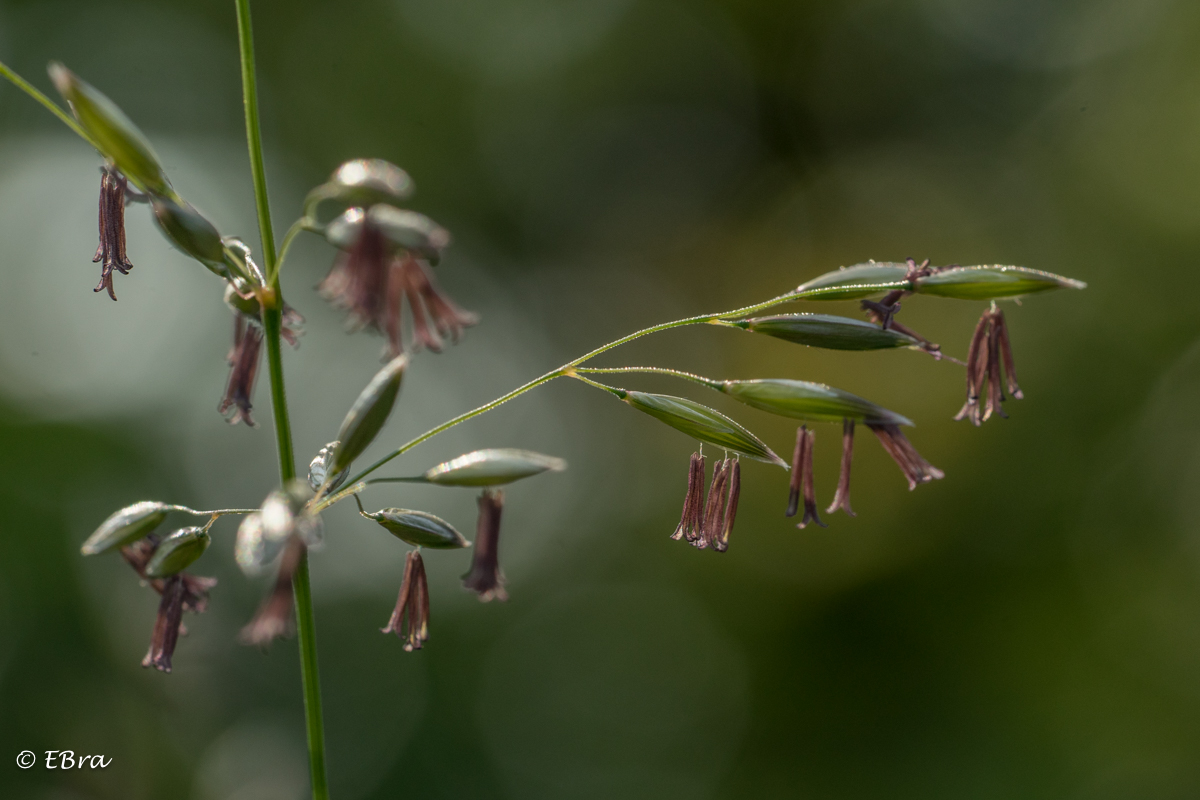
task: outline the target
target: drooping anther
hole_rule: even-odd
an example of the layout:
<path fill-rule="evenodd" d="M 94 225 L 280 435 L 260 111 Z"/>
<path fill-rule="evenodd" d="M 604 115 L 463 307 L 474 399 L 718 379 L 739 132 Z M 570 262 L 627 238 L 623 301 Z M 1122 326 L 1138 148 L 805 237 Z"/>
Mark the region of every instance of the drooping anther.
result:
<path fill-rule="evenodd" d="M 677 540 L 682 539 L 689 542 L 694 542 L 700 539 L 703 533 L 705 458 L 701 453 L 694 453 L 690 458 L 687 489 L 680 522 L 670 538 Z"/>
<path fill-rule="evenodd" d="M 404 352 L 404 307 L 406 302 L 412 317 L 413 350 L 426 347 L 435 352 L 440 352 L 446 339 L 457 343 L 465 328 L 478 323 L 477 315 L 460 309 L 438 287 L 427 267 L 413 254 L 392 244 L 370 215 L 364 212 L 360 231 L 351 246 L 339 256 L 330 272 L 318 287 L 322 295 L 337 306 L 350 311 L 349 326 L 351 330 L 367 327 L 385 334 L 388 340 L 388 357 L 392 358 Z"/>
<path fill-rule="evenodd" d="M 966 366 L 967 399 L 963 407 L 955 416 L 955 420 L 967 419 L 977 427 L 995 413 L 1002 417 L 1006 417 L 1001 404 L 1005 399 L 1004 386 L 1014 399 L 1022 399 L 1023 395 L 1016 380 L 1014 363 L 1004 313 L 994 304 L 983 313 L 971 339 Z"/>
<path fill-rule="evenodd" d="M 425 347 L 434 352 L 441 352 L 444 340 L 448 339 L 457 344 L 466 328 L 475 325 L 479 319 L 476 314 L 462 310 L 440 290 L 428 268 L 411 255 L 401 254 L 393 262 L 389 279 L 386 330 L 393 357 L 403 352 L 403 307 L 405 299 L 412 316 L 413 350 Z"/>
<path fill-rule="evenodd" d="M 124 217 L 128 179 L 113 167 L 106 166 L 101 169 L 102 177 L 99 199 L 99 244 L 92 262 L 101 262 L 102 269 L 100 281 L 93 292 L 106 290 L 111 298 L 116 301 L 113 279 L 114 269 L 126 275 L 133 266 L 127 258 Z"/>
<path fill-rule="evenodd" d="M 709 542 L 716 552 L 725 552 L 728 548 L 729 538 L 735 521 L 740 493 L 740 461 L 736 459 L 727 459 L 726 472 L 727 476 L 724 512 L 720 525 L 706 531 Z"/>
<path fill-rule="evenodd" d="M 843 450 L 837 488 L 832 502 L 826 512 L 831 514 L 840 509 L 850 516 L 856 516 L 850 505 L 850 478 L 853 450 L 855 423 L 853 419 L 845 419 L 843 423 Z"/>
<path fill-rule="evenodd" d="M 349 312 L 348 325 L 351 331 L 367 326 L 383 331 L 385 322 L 388 270 L 391 259 L 388 242 L 382 230 L 364 214 L 360 231 L 348 249 L 340 253 L 328 275 L 318 286 L 319 293 L 336 306 Z"/>
<path fill-rule="evenodd" d="M 496 599 L 502 601 L 507 600 L 504 575 L 499 565 L 498 550 L 501 515 L 503 504 L 503 491 L 485 489 L 478 500 L 479 513 L 470 571 L 462 578 L 464 587 L 477 593 L 481 601 L 486 602 Z"/>
<path fill-rule="evenodd" d="M 811 521 L 822 527 L 828 526 L 819 519 L 815 497 L 813 469 L 813 447 L 816 434 L 803 425 L 797 429 L 797 438 L 793 456 L 788 508 L 785 516 L 794 516 L 799 509 L 801 499 L 803 499 L 803 513 L 801 521 L 797 524 L 797 528 L 805 528 Z"/>
<path fill-rule="evenodd" d="M 897 425 L 866 423 L 877 437 L 886 451 L 894 460 L 900 468 L 908 481 L 910 491 L 919 484 L 944 477 L 944 473 L 932 465 L 921 456 L 907 439 Z"/>
<path fill-rule="evenodd" d="M 725 458 L 714 463 L 712 479 L 703 511 L 700 535 L 690 543 L 699 549 L 706 549 L 714 537 L 719 535 L 725 524 L 726 490 L 731 460 Z"/>
<path fill-rule="evenodd" d="M 252 405 L 251 401 L 260 358 L 263 332 L 260 326 L 240 313 L 235 315 L 234 342 L 227 358 L 231 368 L 224 396 L 217 409 L 232 424 L 244 422 L 251 427 L 256 426 L 251 416 Z"/>
<path fill-rule="evenodd" d="M 396 605 L 388 624 L 381 631 L 385 633 L 394 633 L 404 641 L 404 649 L 409 652 L 422 648 L 428 638 L 429 604 L 428 586 L 422 558 L 418 551 L 413 551 L 407 554 L 404 574 Z"/>
<path fill-rule="evenodd" d="M 265 646 L 277 638 L 291 635 L 293 628 L 293 579 L 305 551 L 305 544 L 294 534 L 284 547 L 274 585 L 271 592 L 260 606 L 254 617 L 240 632 L 239 639 L 244 644 Z"/>
<path fill-rule="evenodd" d="M 172 671 L 172 658 L 180 632 L 185 589 L 182 577 L 177 574 L 165 579 L 161 595 L 160 603 L 153 630 L 151 643 L 148 651 L 142 662 L 143 668 L 152 666 L 160 671 L 168 673 Z"/>

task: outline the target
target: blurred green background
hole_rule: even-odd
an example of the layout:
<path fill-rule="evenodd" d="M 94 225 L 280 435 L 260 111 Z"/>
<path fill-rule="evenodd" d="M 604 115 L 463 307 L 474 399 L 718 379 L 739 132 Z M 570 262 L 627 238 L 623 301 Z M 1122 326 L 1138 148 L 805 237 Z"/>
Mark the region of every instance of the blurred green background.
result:
<path fill-rule="evenodd" d="M 915 418 L 911 440 L 948 477 L 912 492 L 870 435 L 859 436 L 853 496 L 858 516 L 799 531 L 784 517 L 786 474 L 748 463 L 738 524 L 725 557 L 672 543 L 693 442 L 577 383 L 553 384 L 412 451 L 391 474 L 407 474 L 477 446 L 523 446 L 568 458 L 571 469 L 518 484 L 508 491 L 502 554 L 512 600 L 483 606 L 458 586 L 468 553 L 431 554 L 432 640 L 416 655 L 378 632 L 392 610 L 406 548 L 342 506 L 327 514 L 327 545 L 312 561 L 335 798 L 1188 798 L 1200 796 L 1200 460 L 1200 357 L 1190 292 L 1200 226 L 1200 5 L 1174 0 L 864 0 L 827 2 L 594 0 L 271 0 L 254 4 L 267 158 L 278 232 L 298 213 L 303 194 L 346 158 L 377 155 L 406 167 L 419 187 L 413 206 L 448 226 L 456 240 L 438 273 L 449 294 L 484 320 L 447 354 L 419 357 L 377 453 L 592 347 L 649 323 L 757 302 L 827 270 L 869 259 L 1022 264 L 1089 281 L 1088 291 L 1034 297 L 1008 313 L 1025 399 L 979 430 L 950 420 L 963 400 L 962 368 L 912 352 L 827 353 L 708 327 L 665 333 L 611 354 L 604 365 L 654 363 L 726 378 L 789 377 L 829 382 Z M 256 505 L 276 483 L 266 379 L 255 394 L 261 428 L 230 427 L 217 415 L 231 328 L 216 280 L 164 243 L 140 206 L 129 209 L 130 276 L 116 276 L 117 305 L 94 293 L 96 155 L 23 94 L 0 86 L 0 795 L 6 798 L 163 798 L 293 800 L 307 785 L 295 642 L 260 652 L 235 643 L 268 584 L 243 578 L 231 562 L 234 523 L 223 521 L 196 572 L 220 578 L 208 614 L 190 619 L 170 676 L 141 669 L 157 600 L 117 558 L 80 559 L 78 545 L 112 509 L 148 497 L 200 507 Z M 59 58 L 114 99 L 150 134 L 178 188 L 225 231 L 257 242 L 241 112 L 233 2 L 0 2 L 0 57 L 49 92 L 45 62 Z M 305 460 L 333 436 L 345 410 L 378 365 L 379 338 L 341 333 L 341 318 L 313 293 L 334 252 L 311 236 L 296 245 L 284 289 L 310 324 L 299 350 L 285 354 L 299 456 Z M 982 304 L 914 297 L 901 318 L 961 358 Z M 391 488 L 369 492 L 368 505 L 422 507 L 473 531 L 471 492 Z M 630 378 L 627 387 L 685 393 L 733 413 L 780 452 L 790 452 L 793 425 L 668 380 Z M 22 749 L 105 753 L 114 763 L 103 771 L 17 770 Z M 819 428 L 816 489 L 826 505 L 836 482 L 838 429 Z"/>

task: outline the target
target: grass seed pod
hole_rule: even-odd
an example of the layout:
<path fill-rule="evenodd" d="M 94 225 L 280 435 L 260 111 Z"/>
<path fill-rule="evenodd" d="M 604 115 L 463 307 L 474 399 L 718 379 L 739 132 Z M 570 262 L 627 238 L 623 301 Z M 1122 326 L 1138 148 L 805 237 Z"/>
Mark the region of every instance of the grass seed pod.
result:
<path fill-rule="evenodd" d="M 422 476 L 427 482 L 447 486 L 481 487 L 503 485 L 547 471 L 564 471 L 567 463 L 561 459 L 530 451 L 508 448 L 480 450 L 465 454 L 427 470 Z"/>
<path fill-rule="evenodd" d="M 429 218 L 417 212 L 400 209 L 390 205 L 378 204 L 368 210 L 367 215 L 371 222 L 379 227 L 387 238 L 396 246 L 422 257 L 436 259 L 440 253 L 450 242 L 450 233 Z"/>
<path fill-rule="evenodd" d="M 86 556 L 98 554 L 122 547 L 144 537 L 158 527 L 165 519 L 171 507 L 158 501 L 143 501 L 120 509 L 103 522 L 81 547 L 82 554 Z"/>
<path fill-rule="evenodd" d="M 632 391 L 622 391 L 624 401 L 633 407 L 696 439 L 751 458 L 787 468 L 787 464 L 758 438 L 735 421 L 715 410 L 685 398 Z"/>
<path fill-rule="evenodd" d="M 864 423 L 894 425 L 912 425 L 911 421 L 898 414 L 845 391 L 824 384 L 788 379 L 760 379 L 762 380 L 723 381 L 715 388 L 743 403 L 781 416 L 817 422 L 841 422 L 846 419 Z"/>
<path fill-rule="evenodd" d="M 369 218 L 393 247 L 407 251 L 427 260 L 436 261 L 441 252 L 450 242 L 450 235 L 447 231 L 425 215 L 385 204 L 377 204 L 365 212 L 360 208 L 350 208 L 325 227 L 325 238 L 333 245 L 343 250 L 349 250 L 357 239 L 365 219 Z"/>
<path fill-rule="evenodd" d="M 920 346 L 920 342 L 913 337 L 892 329 L 882 329 L 880 325 L 863 320 L 824 314 L 798 313 L 763 317 L 734 321 L 733 325 L 752 332 L 764 334 L 791 342 L 825 349 L 844 350 L 873 350 Z"/>
<path fill-rule="evenodd" d="M 828 272 L 801 285 L 796 289 L 796 293 L 805 299 L 820 300 L 846 300 L 862 298 L 896 289 L 907 289 L 910 285 L 907 277 L 909 270 L 908 264 L 884 262 L 869 262 Z"/>
<path fill-rule="evenodd" d="M 351 464 L 372 442 L 384 425 L 392 409 L 399 392 L 404 371 L 407 365 L 407 356 L 401 355 L 391 361 L 375 375 L 359 396 L 345 418 L 337 437 L 341 444 L 337 447 L 329 470 L 336 474 L 348 469 Z"/>
<path fill-rule="evenodd" d="M 162 232 L 179 250 L 203 263 L 219 275 L 224 275 L 228 269 L 225 263 L 225 249 L 219 232 L 205 217 L 186 201 L 160 196 L 152 196 L 151 202 L 154 219 Z"/>
<path fill-rule="evenodd" d="M 940 270 L 915 281 L 915 291 L 919 294 L 926 294 L 956 299 L 977 300 L 987 300 L 1017 297 L 1062 288 L 1081 289 L 1086 288 L 1086 283 L 1047 272 L 1016 266 L 980 266 L 954 267 Z"/>
<path fill-rule="evenodd" d="M 56 61 L 49 64 L 48 71 L 51 79 L 81 125 L 88 133 L 105 156 L 109 158 L 124 175 L 140 188 L 158 194 L 169 195 L 172 191 L 159 160 L 146 137 L 121 109 L 106 96 L 78 77 L 62 64 Z"/>
<path fill-rule="evenodd" d="M 203 554 L 211 542 L 211 538 L 203 527 L 188 527 L 177 530 L 165 538 L 157 547 L 145 568 L 145 576 L 151 578 L 165 578 L 182 571 Z"/>
<path fill-rule="evenodd" d="M 313 189 L 306 198 L 305 207 L 310 213 L 321 201 L 332 200 L 351 206 L 367 207 L 379 203 L 391 203 L 404 200 L 411 196 L 414 187 L 411 177 L 401 168 L 383 159 L 355 159 L 341 164 L 333 173 L 327 182 Z"/>
<path fill-rule="evenodd" d="M 398 538 L 412 545 L 434 549 L 455 549 L 469 547 L 470 543 L 449 523 L 429 513 L 397 508 L 387 508 L 373 513 L 360 511 L 361 515 L 376 522 Z"/>

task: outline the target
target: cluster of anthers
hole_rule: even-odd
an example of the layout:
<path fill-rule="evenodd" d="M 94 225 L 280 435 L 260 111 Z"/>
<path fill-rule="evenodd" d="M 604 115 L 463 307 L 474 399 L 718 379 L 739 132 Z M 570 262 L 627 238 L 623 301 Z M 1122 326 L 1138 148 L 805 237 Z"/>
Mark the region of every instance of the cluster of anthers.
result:
<path fill-rule="evenodd" d="M 278 273 L 295 236 L 304 231 L 319 234 L 339 252 L 318 291 L 347 314 L 349 329 L 370 329 L 386 337 L 385 366 L 371 379 L 345 417 L 336 437 L 311 460 L 307 481 L 292 480 L 268 495 L 259 508 L 200 511 L 154 501 L 137 502 L 112 514 L 82 545 L 85 556 L 116 550 L 161 598 L 145 666 L 170 671 L 184 611 L 203 612 L 216 580 L 184 572 L 210 546 L 210 529 L 222 515 L 241 514 L 234 557 L 249 576 L 274 571 L 273 587 L 240 637 L 249 644 L 264 644 L 291 631 L 295 580 L 310 550 L 323 543 L 322 510 L 353 496 L 362 515 L 415 549 L 407 553 L 397 603 L 383 631 L 398 635 L 407 650 L 420 649 L 429 637 L 430 593 L 423 552 L 472 545 L 450 523 L 424 511 L 396 508 L 367 512 L 359 497 L 370 484 L 411 483 L 478 489 L 478 518 L 471 566 L 461 584 L 485 601 L 507 597 L 498 555 L 504 484 L 566 467 L 559 458 L 511 448 L 476 450 L 407 477 L 369 477 L 384 464 L 435 435 L 555 378 L 570 377 L 615 396 L 626 405 L 723 452 L 707 480 L 704 451 L 691 455 L 683 513 L 671 537 L 704 549 L 726 552 L 738 510 L 743 457 L 791 470 L 786 516 L 802 515 L 797 527 L 820 524 L 813 471 L 814 423 L 841 423 L 843 449 L 837 490 L 827 511 L 854 515 L 850 502 L 850 474 L 856 425 L 867 425 L 913 487 L 944 476 L 918 453 L 901 430 L 910 420 L 849 392 L 819 383 L 789 379 L 720 380 L 658 367 L 590 368 L 584 362 L 636 338 L 671 328 L 709 323 L 813 347 L 852 351 L 908 348 L 953 362 L 940 347 L 896 320 L 903 298 L 919 294 L 990 302 L 971 339 L 966 364 L 967 402 L 957 417 L 977 425 L 998 412 L 1005 391 L 1020 399 L 1006 321 L 995 302 L 1059 288 L 1083 288 L 1082 283 L 1045 272 L 1012 266 L 932 267 L 926 263 L 865 263 L 824 274 L 778 297 L 749 307 L 660 324 L 619 339 L 424 433 L 349 479 L 351 466 L 373 442 L 391 415 L 409 360 L 422 349 L 438 352 L 479 318 L 457 307 L 438 287 L 431 270 L 450 241 L 447 231 L 423 215 L 399 206 L 412 192 L 412 181 L 402 169 L 378 158 L 347 161 L 309 195 L 275 256 L 268 225 L 264 231 L 269 256 L 261 269 L 242 240 L 224 235 L 175 191 L 146 138 L 110 100 L 59 64 L 51 64 L 50 74 L 74 115 L 73 121 L 46 97 L 17 81 L 103 154 L 96 261 L 103 264 L 100 285 L 115 300 L 113 273 L 130 271 L 123 220 L 127 201 L 147 202 L 166 239 L 224 280 L 224 300 L 235 315 L 229 379 L 219 409 L 231 422 L 252 423 L 252 396 L 265 342 L 276 359 L 280 337 L 295 345 L 304 319 L 281 299 Z M 662 373 L 707 387 L 753 408 L 801 421 L 790 466 L 744 426 L 716 410 L 687 398 L 606 386 L 589 376 L 620 373 Z M 786 302 L 857 300 L 867 319 L 813 313 L 749 316 Z M 171 513 L 208 519 L 161 536 L 157 530 Z"/>

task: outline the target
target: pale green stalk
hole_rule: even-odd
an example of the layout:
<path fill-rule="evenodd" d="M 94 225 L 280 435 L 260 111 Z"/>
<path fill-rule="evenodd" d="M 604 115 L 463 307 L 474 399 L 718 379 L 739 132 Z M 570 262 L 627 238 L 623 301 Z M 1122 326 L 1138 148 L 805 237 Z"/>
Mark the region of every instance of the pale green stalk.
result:
<path fill-rule="evenodd" d="M 281 315 L 282 303 L 273 230 L 270 215 L 258 113 L 254 50 L 249 0 L 236 0 L 247 136 L 265 270 L 274 302 L 262 304 L 279 462 L 280 483 L 287 484 L 296 474 L 281 357 Z M 307 555 L 305 551 L 292 579 L 296 611 L 312 793 L 314 800 L 329 800 L 322 709 L 315 638 L 315 626 Z"/>

